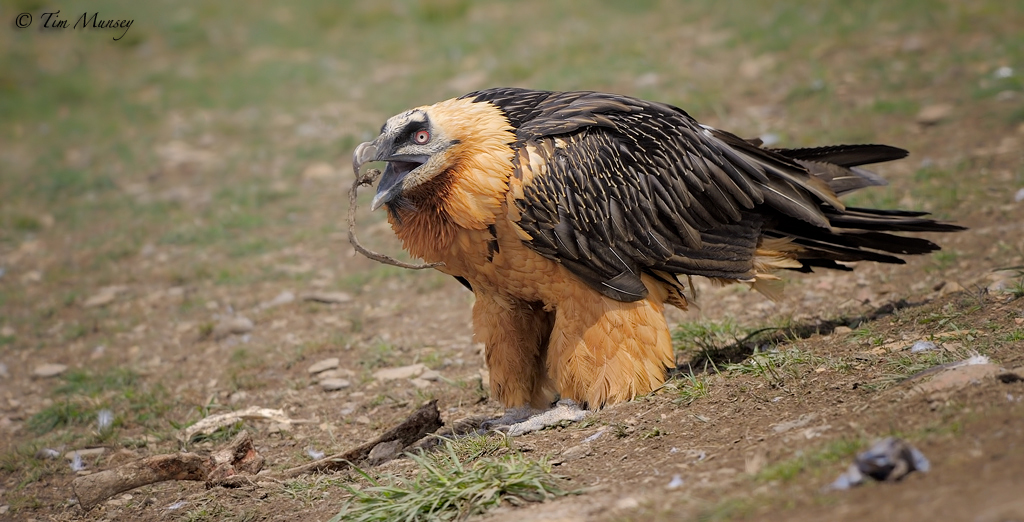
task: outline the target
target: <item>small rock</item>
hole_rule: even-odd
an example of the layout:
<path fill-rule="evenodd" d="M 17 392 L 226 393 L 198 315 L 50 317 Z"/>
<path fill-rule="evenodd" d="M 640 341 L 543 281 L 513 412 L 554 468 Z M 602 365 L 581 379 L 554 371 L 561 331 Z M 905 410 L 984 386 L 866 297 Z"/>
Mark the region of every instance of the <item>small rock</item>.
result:
<path fill-rule="evenodd" d="M 82 305 L 87 308 L 96 307 L 103 307 L 113 302 L 119 294 L 126 291 L 128 287 L 122 286 L 110 286 L 102 288 L 95 294 L 87 299 Z"/>
<path fill-rule="evenodd" d="M 33 371 L 33 376 L 41 378 L 48 378 L 55 377 L 62 374 L 67 370 L 68 366 L 63 364 L 49 363 L 37 366 Z"/>
<path fill-rule="evenodd" d="M 916 341 L 911 347 L 911 353 L 921 353 L 935 350 L 938 348 L 936 344 L 930 341 Z"/>
<path fill-rule="evenodd" d="M 910 394 L 933 394 L 950 390 L 956 390 L 995 376 L 1001 372 L 1001 368 L 995 364 L 991 364 L 985 356 L 977 356 L 956 363 L 952 363 L 939 368 L 929 380 L 915 385 Z"/>
<path fill-rule="evenodd" d="M 31 270 L 22 275 L 21 279 L 23 283 L 38 283 L 42 281 L 42 272 L 38 270 Z"/>
<path fill-rule="evenodd" d="M 922 125 L 934 125 L 940 122 L 950 116 L 954 109 L 953 105 L 944 103 L 924 106 L 916 116 L 916 121 Z"/>
<path fill-rule="evenodd" d="M 369 425 L 371 421 L 370 420 L 368 416 L 362 415 L 357 417 L 356 416 L 355 422 L 359 424 L 368 425 Z"/>
<path fill-rule="evenodd" d="M 237 335 L 245 334 L 253 330 L 255 324 L 249 319 L 241 315 L 236 317 L 223 319 L 213 328 L 212 335 L 214 339 L 222 339 L 232 334 Z"/>
<path fill-rule="evenodd" d="M 64 456 L 66 460 L 73 461 L 77 455 L 78 457 L 83 459 L 98 456 L 103 454 L 107 451 L 105 447 L 98 447 L 96 448 L 86 448 L 67 452 Z"/>
<path fill-rule="evenodd" d="M 327 379 L 342 378 L 350 379 L 355 377 L 355 372 L 347 369 L 341 369 L 339 368 L 325 371 L 315 375 L 315 379 L 319 382 Z"/>
<path fill-rule="evenodd" d="M 352 300 L 352 295 L 342 292 L 311 292 L 309 293 L 303 294 L 302 299 L 305 301 L 310 301 L 331 304 L 344 303 Z"/>
<path fill-rule="evenodd" d="M 335 357 L 326 359 L 316 362 L 307 369 L 308 373 L 313 375 L 330 370 L 338 368 L 339 364 L 339 359 Z"/>
<path fill-rule="evenodd" d="M 350 380 L 339 378 L 330 378 L 322 380 L 319 384 L 324 391 L 335 391 L 347 388 L 351 386 Z"/>
<path fill-rule="evenodd" d="M 12 327 L 8 326 L 3 326 L 5 327 L 0 328 L 0 335 L 4 336 L 5 337 L 12 337 L 14 336 L 16 332 L 15 331 Z"/>
<path fill-rule="evenodd" d="M 402 448 L 402 440 L 393 440 L 391 441 L 378 443 L 370 452 L 367 458 L 369 466 L 375 466 L 393 459 L 399 452 Z"/>
<path fill-rule="evenodd" d="M 411 384 L 418 389 L 423 389 L 428 388 L 431 384 L 431 382 L 420 378 L 414 378 L 410 380 Z"/>
<path fill-rule="evenodd" d="M 9 372 L 6 364 L 1 362 L 0 363 L 0 379 L 6 378 L 9 376 Z"/>
<path fill-rule="evenodd" d="M 430 369 L 426 369 L 423 373 L 419 375 L 419 379 L 422 379 L 428 381 L 438 381 L 442 379 L 441 375 L 438 371 Z"/>
<path fill-rule="evenodd" d="M 1015 202 L 1020 202 L 1024 201 L 1024 188 L 1020 188 L 1015 194 L 1014 198 Z"/>
<path fill-rule="evenodd" d="M 336 171 L 330 164 L 323 162 L 316 162 L 307 166 L 302 173 L 302 178 L 305 180 L 325 180 L 330 179 L 336 176 Z"/>
<path fill-rule="evenodd" d="M 942 297 L 956 293 L 965 292 L 966 290 L 962 285 L 954 281 L 944 283 L 939 291 L 939 296 Z"/>
<path fill-rule="evenodd" d="M 261 304 L 260 307 L 264 309 L 274 307 L 293 302 L 295 300 L 295 296 L 292 292 L 288 291 L 284 291 L 279 294 L 273 299 L 267 302 Z"/>
<path fill-rule="evenodd" d="M 583 443 L 569 448 L 562 453 L 560 457 L 563 462 L 566 462 L 581 459 L 592 454 L 592 450 L 590 444 L 586 443 Z"/>
<path fill-rule="evenodd" d="M 852 333 L 852 328 L 845 326 L 836 326 L 833 330 L 832 334 L 838 336 L 847 335 Z"/>
<path fill-rule="evenodd" d="M 408 379 L 416 377 L 423 373 L 427 369 L 424 364 L 416 364 L 400 367 L 389 368 L 381 369 L 374 373 L 374 378 L 380 381 L 385 381 L 403 379 Z"/>

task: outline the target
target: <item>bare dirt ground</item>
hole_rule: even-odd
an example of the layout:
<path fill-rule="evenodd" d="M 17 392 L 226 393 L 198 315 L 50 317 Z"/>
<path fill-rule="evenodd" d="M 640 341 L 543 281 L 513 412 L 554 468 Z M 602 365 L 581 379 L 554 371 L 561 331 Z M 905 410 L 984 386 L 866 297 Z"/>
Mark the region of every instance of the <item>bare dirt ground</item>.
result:
<path fill-rule="evenodd" d="M 708 20 L 657 31 L 666 70 L 689 71 L 674 90 L 672 77 L 623 72 L 593 86 L 593 77 L 506 76 L 486 70 L 487 59 L 469 53 L 437 98 L 500 82 L 558 88 L 586 87 L 659 97 L 688 108 L 702 121 L 743 134 L 771 134 L 791 145 L 877 141 L 909 148 L 912 158 L 877 169 L 893 183 L 855 203 L 924 209 L 971 228 L 965 232 L 932 237 L 944 251 L 897 266 L 860 265 L 852 272 L 787 276 L 787 295 L 776 304 L 740 287 L 717 288 L 699 280 L 700 299 L 689 312 L 672 311 L 680 368 L 665 387 L 648 396 L 594 413 L 584 421 L 517 437 L 509 450 L 546 463 L 577 494 L 473 516 L 480 520 L 971 520 L 992 522 L 1024 519 L 1024 263 L 1024 159 L 1024 65 L 1021 44 L 1007 44 L 1022 13 L 1007 6 L 962 13 L 948 2 L 944 10 L 958 13 L 923 27 L 878 24 L 865 40 L 824 42 L 797 61 L 793 50 L 761 50 Z M 369 441 L 428 400 L 437 399 L 445 422 L 501 412 L 487 395 L 482 357 L 471 333 L 472 294 L 442 274 L 384 268 L 353 254 L 343 223 L 348 155 L 359 137 L 375 131 L 390 111 L 431 100 L 386 103 L 368 93 L 338 100 L 323 93 L 286 110 L 188 106 L 93 132 L 125 146 L 126 154 L 87 131 L 59 138 L 48 153 L 37 147 L 38 129 L 14 113 L 4 131 L 3 162 L 20 176 L 0 186 L 11 195 L 0 212 L 0 435 L 0 520 L 326 520 L 337 514 L 350 495 L 341 485 L 366 483 L 350 472 L 229 489 L 172 481 L 132 490 L 84 513 L 71 499 L 71 480 L 136 458 L 179 451 L 181 429 L 206 416 L 253 406 L 280 409 L 294 424 L 247 421 L 187 446 L 208 453 L 242 428 L 251 432 L 270 469 L 280 470 Z M 845 491 L 824 490 L 874 439 L 896 435 L 918 447 L 931 462 L 931 471 Z M 396 64 L 352 80 L 337 63 L 330 76 L 355 93 L 420 77 Z M 103 175 L 108 182 L 15 192 L 15 186 L 64 171 Z M 320 63 L 297 51 L 253 46 L 243 63 Z M 398 251 L 380 217 L 361 214 L 361 236 L 377 250 Z M 510 7 L 470 9 L 457 23 L 516 19 Z M 140 80 L 127 96 L 142 105 L 174 97 Z M 374 372 L 421 363 L 430 374 L 384 381 Z M 75 104 L 47 115 L 50 125 L 76 127 Z M 399 458 L 369 472 L 408 474 L 413 462 Z M 980 353 L 991 365 L 933 370 Z M 136 65 L 170 59 L 159 49 L 131 55 Z M 202 62 L 187 62 L 174 74 L 207 76 Z M 103 447 L 74 468 L 65 453 Z M 537 53 L 557 40 L 549 30 L 531 40 Z M 311 373 L 311 365 L 333 358 L 327 373 Z M 104 409 L 114 416 L 110 428 L 96 424 Z M 934 350 L 911 353 L 918 341 L 931 341 Z M 211 31 L 209 38 L 224 43 L 235 37 Z M 657 26 L 657 9 L 638 18 Z M 755 330 L 754 342 L 734 346 Z M 947 53 L 947 35 L 959 50 Z"/>

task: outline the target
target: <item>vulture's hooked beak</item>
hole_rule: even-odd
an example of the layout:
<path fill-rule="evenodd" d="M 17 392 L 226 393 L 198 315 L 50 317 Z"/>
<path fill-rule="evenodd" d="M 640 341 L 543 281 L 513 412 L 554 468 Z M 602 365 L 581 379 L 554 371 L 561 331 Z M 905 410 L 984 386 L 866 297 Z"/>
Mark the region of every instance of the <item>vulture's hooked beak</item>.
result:
<path fill-rule="evenodd" d="M 429 156 L 423 155 L 394 155 L 389 152 L 390 147 L 381 148 L 378 142 L 383 138 L 379 137 L 371 142 L 365 142 L 357 146 L 353 154 L 353 169 L 357 176 L 360 168 L 367 163 L 374 161 L 386 161 L 387 165 L 379 181 L 376 194 L 371 204 L 371 210 L 375 210 L 399 196 L 404 191 L 403 182 L 408 174 L 428 161 Z"/>

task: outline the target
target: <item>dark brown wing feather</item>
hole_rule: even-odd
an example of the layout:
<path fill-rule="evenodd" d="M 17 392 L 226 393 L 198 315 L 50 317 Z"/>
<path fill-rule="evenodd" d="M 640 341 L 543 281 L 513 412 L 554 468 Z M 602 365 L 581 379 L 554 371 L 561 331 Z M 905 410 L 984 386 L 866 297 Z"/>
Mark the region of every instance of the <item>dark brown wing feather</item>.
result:
<path fill-rule="evenodd" d="M 475 101 L 492 103 L 503 110 L 516 130 L 515 150 L 528 146 L 547 168 L 524 184 L 524 196 L 516 201 L 521 218 L 518 224 L 533 237 L 528 246 L 545 256 L 558 261 L 602 294 L 626 302 L 647 296 L 639 275 L 656 271 L 737 279 L 754 277 L 753 257 L 761 237 L 791 237 L 807 251 L 804 270 L 814 266 L 844 268 L 835 261 L 869 260 L 894 263 L 903 261 L 889 253 L 912 254 L 928 252 L 939 248 L 927 240 L 902 238 L 881 231 L 948 231 L 959 227 L 937 223 L 908 212 L 845 208 L 835 194 L 878 183 L 880 178 L 856 166 L 906 155 L 901 149 L 879 145 L 770 150 L 715 129 L 702 126 L 679 108 L 617 95 L 592 92 L 550 92 L 515 89 L 493 89 L 465 95 Z M 529 155 L 516 154 L 516 161 Z"/>

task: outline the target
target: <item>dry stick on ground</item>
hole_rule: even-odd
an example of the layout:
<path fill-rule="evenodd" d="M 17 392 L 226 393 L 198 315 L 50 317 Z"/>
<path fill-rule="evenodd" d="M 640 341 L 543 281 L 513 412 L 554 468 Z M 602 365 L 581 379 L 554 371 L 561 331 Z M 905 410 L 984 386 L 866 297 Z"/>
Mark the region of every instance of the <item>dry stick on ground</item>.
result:
<path fill-rule="evenodd" d="M 443 425 L 437 405 L 437 400 L 432 400 L 420 408 L 397 426 L 389 430 L 376 439 L 345 452 L 329 456 L 313 462 L 286 470 L 278 474 L 269 473 L 260 476 L 278 479 L 287 479 L 311 473 L 341 470 L 350 467 L 353 463 L 373 456 L 372 452 L 377 446 L 387 447 L 392 453 L 396 453 L 402 449 L 412 444 L 424 436 L 435 431 Z"/>
<path fill-rule="evenodd" d="M 87 511 L 104 500 L 120 493 L 149 484 L 172 480 L 206 481 L 207 487 L 220 485 L 229 487 L 250 484 L 264 464 L 264 458 L 256 451 L 249 433 L 244 431 L 236 436 L 229 446 L 207 457 L 192 453 L 181 453 L 148 457 L 108 470 L 77 478 L 72 483 L 73 491 L 81 507 Z M 368 459 L 372 466 L 390 459 L 401 450 L 442 426 L 436 399 L 421 407 L 398 425 L 372 441 L 351 450 L 287 470 L 279 474 L 267 473 L 257 478 L 271 480 L 292 478 L 310 473 L 345 469 L 353 462 Z"/>
<path fill-rule="evenodd" d="M 365 174 L 361 174 L 356 167 L 355 172 L 356 178 L 349 192 L 348 231 L 349 241 L 358 252 L 369 258 L 379 262 L 409 269 L 422 269 L 431 268 L 443 265 L 442 263 L 412 264 L 400 261 L 387 255 L 374 252 L 362 246 L 356 238 L 355 229 L 356 225 L 355 220 L 357 204 L 357 193 L 358 187 L 371 185 L 376 178 L 380 175 L 380 171 L 376 169 L 368 169 Z"/>
<path fill-rule="evenodd" d="M 154 456 L 127 463 L 119 467 L 76 478 L 72 483 L 72 488 L 80 506 L 87 511 L 104 500 L 122 492 L 153 483 L 171 480 L 182 480 L 205 481 L 208 487 L 219 485 L 237 485 L 240 477 L 257 474 L 263 466 L 264 458 L 256 451 L 249 433 L 244 431 L 236 436 L 229 446 L 207 457 L 192 453 L 182 453 Z"/>

